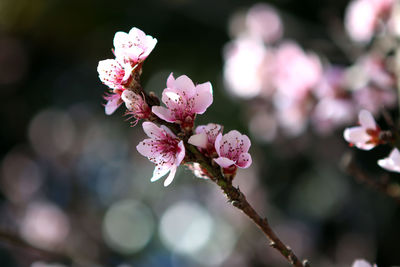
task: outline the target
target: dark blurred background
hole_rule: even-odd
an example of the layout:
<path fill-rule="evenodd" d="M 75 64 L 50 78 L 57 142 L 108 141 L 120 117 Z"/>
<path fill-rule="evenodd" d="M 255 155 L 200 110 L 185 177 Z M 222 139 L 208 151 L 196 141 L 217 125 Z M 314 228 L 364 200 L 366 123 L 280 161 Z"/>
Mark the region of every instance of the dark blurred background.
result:
<path fill-rule="evenodd" d="M 112 58 L 112 41 L 116 31 L 128 31 L 135 26 L 159 40 L 157 45 L 144 64 L 142 78 L 144 89 L 161 94 L 170 71 L 177 75 L 186 74 L 196 83 L 211 81 L 214 89 L 214 102 L 204 115 L 199 116 L 198 123 L 216 122 L 224 125 L 226 130 L 237 129 L 248 134 L 246 108 L 242 100 L 233 98 L 226 92 L 222 81 L 223 47 L 231 38 L 228 33 L 228 21 L 233 14 L 250 7 L 254 1 L 168 0 L 126 1 L 0 0 L 0 89 L 3 100 L 0 106 L 1 129 L 0 134 L 0 229 L 19 238 L 31 246 L 68 255 L 69 260 L 55 258 L 0 237 L 0 266 L 117 266 L 122 267 L 155 266 L 181 267 L 185 266 L 288 266 L 282 257 L 268 246 L 267 240 L 247 218 L 228 204 L 219 190 L 212 183 L 196 178 L 182 166 L 172 186 L 164 188 L 161 182 L 150 183 L 153 165 L 137 153 L 135 147 L 144 137 L 140 124 L 131 128 L 120 110 L 111 116 L 104 115 L 102 95 L 107 88 L 99 81 L 96 68 L 99 60 Z M 400 213 L 397 204 L 389 198 L 358 183 L 339 168 L 340 159 L 347 148 L 341 129 L 329 136 L 317 137 L 312 133 L 268 143 L 253 140 L 251 152 L 255 161 L 251 168 L 239 171 L 236 181 L 260 213 L 266 215 L 280 236 L 300 257 L 310 259 L 312 266 L 350 266 L 355 258 L 365 258 L 381 267 L 399 264 Z M 347 1 L 286 0 L 268 2 L 277 8 L 285 24 L 284 38 L 294 39 L 305 48 L 323 54 L 335 63 L 346 64 L 351 62 L 332 40 L 331 32 L 340 29 Z M 363 165 L 373 173 L 381 173 L 375 161 L 387 155 L 388 149 L 376 152 L 379 157 L 357 151 Z"/>

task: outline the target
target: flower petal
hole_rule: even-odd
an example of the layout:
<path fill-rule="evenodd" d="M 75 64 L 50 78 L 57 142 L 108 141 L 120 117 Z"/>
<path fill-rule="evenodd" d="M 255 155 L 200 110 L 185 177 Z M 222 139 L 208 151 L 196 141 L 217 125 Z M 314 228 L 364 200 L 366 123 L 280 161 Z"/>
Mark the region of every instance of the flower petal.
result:
<path fill-rule="evenodd" d="M 235 164 L 235 162 L 227 158 L 223 157 L 220 157 L 213 160 L 217 163 L 217 164 L 223 168 L 227 168 Z"/>
<path fill-rule="evenodd" d="M 185 93 L 187 97 L 192 97 L 195 93 L 195 86 L 192 81 L 189 77 L 185 75 L 180 75 L 175 81 L 175 88 Z"/>
<path fill-rule="evenodd" d="M 164 107 L 158 106 L 153 106 L 152 108 L 152 112 L 160 118 L 168 122 L 175 122 L 175 118 L 171 115 L 171 111 L 168 109 Z"/>
<path fill-rule="evenodd" d="M 152 149 L 153 149 L 151 145 L 152 139 L 145 139 L 136 146 L 136 148 L 140 154 L 141 154 L 146 157 L 150 157 L 154 154 Z"/>
<path fill-rule="evenodd" d="M 156 166 L 153 172 L 153 175 L 150 181 L 153 182 L 158 180 L 170 171 L 170 168 L 163 168 L 159 166 Z"/>
<path fill-rule="evenodd" d="M 236 163 L 237 166 L 241 168 L 248 168 L 252 163 L 252 159 L 250 154 L 248 153 L 242 153 L 239 157 L 238 161 Z"/>
<path fill-rule="evenodd" d="M 177 166 L 179 166 L 184 158 L 185 156 L 185 149 L 183 141 L 180 141 L 178 145 L 178 147 L 180 150 L 177 155 L 176 158 L 174 165 Z"/>
<path fill-rule="evenodd" d="M 171 73 L 167 79 L 167 84 L 166 82 L 167 88 L 169 88 L 174 89 L 175 87 L 175 79 L 172 72 Z"/>
<path fill-rule="evenodd" d="M 379 160 L 378 161 L 378 165 L 387 170 L 396 172 L 400 173 L 400 153 L 396 147 L 395 149 L 393 149 L 389 156 L 389 157 Z"/>
<path fill-rule="evenodd" d="M 361 126 L 367 129 L 376 129 L 376 123 L 372 115 L 369 111 L 365 110 L 361 110 L 359 114 L 359 121 Z"/>
<path fill-rule="evenodd" d="M 221 146 L 220 143 L 222 139 L 222 133 L 219 133 L 217 137 L 216 138 L 214 146 L 215 146 L 215 149 L 218 155 L 221 156 L 220 150 Z"/>
<path fill-rule="evenodd" d="M 119 94 L 116 94 L 109 99 L 105 106 L 105 111 L 106 115 L 110 115 L 114 113 L 115 111 L 123 102 L 122 102 L 120 97 Z"/>
<path fill-rule="evenodd" d="M 165 132 L 155 124 L 151 122 L 143 122 L 142 127 L 147 136 L 153 139 L 159 140 L 165 137 Z"/>
<path fill-rule="evenodd" d="M 117 48 L 123 46 L 127 41 L 129 37 L 127 33 L 121 31 L 117 31 L 114 37 L 113 43 L 115 48 Z"/>
<path fill-rule="evenodd" d="M 161 125 L 160 128 L 164 130 L 166 133 L 168 135 L 174 138 L 177 138 L 175 134 L 166 126 L 165 125 Z"/>
<path fill-rule="evenodd" d="M 200 84 L 196 86 L 196 94 L 194 97 L 194 102 L 193 111 L 198 114 L 203 114 L 210 105 L 212 104 L 213 100 L 212 90 L 212 86 L 210 82 L 205 82 L 207 83 Z"/>
<path fill-rule="evenodd" d="M 368 262 L 362 259 L 358 259 L 360 260 L 356 260 L 353 264 L 352 267 L 372 267 L 372 265 Z"/>
<path fill-rule="evenodd" d="M 177 168 L 175 165 L 174 167 L 170 169 L 170 172 L 168 176 L 165 180 L 164 182 L 164 186 L 166 187 L 171 184 L 175 176 L 177 169 Z"/>
<path fill-rule="evenodd" d="M 207 134 L 205 133 L 199 133 L 201 134 L 197 134 L 193 135 L 189 138 L 188 143 L 201 148 L 207 148 L 208 140 Z"/>
<path fill-rule="evenodd" d="M 368 143 L 369 140 L 370 142 L 371 136 L 367 133 L 365 128 L 360 126 L 361 127 L 356 127 L 346 128 L 343 135 L 345 140 L 350 143 L 353 144 L 360 149 L 367 150 L 371 150 L 374 146 L 375 148 L 375 144 Z"/>

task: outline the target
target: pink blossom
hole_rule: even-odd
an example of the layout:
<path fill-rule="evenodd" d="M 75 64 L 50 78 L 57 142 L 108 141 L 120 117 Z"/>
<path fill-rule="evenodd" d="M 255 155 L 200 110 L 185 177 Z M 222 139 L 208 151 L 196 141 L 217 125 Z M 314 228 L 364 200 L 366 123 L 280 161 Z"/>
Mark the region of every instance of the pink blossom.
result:
<path fill-rule="evenodd" d="M 250 8 L 247 14 L 246 21 L 250 35 L 257 38 L 261 38 L 264 42 L 269 43 L 273 42 L 279 39 L 282 35 L 283 31 L 283 27 L 282 22 L 276 10 L 272 7 L 268 5 L 263 3 L 259 3 Z"/>
<path fill-rule="evenodd" d="M 366 150 L 370 150 L 382 142 L 379 137 L 380 131 L 381 131 L 379 127 L 376 123 L 372 115 L 369 111 L 365 110 L 361 110 L 359 114 L 359 120 L 360 126 L 348 128 L 345 129 L 344 133 L 344 137 L 346 141 L 353 145 L 353 144 L 360 149 Z"/>
<path fill-rule="evenodd" d="M 123 101 L 121 97 L 122 90 L 116 90 L 115 89 L 116 93 L 106 94 L 104 97 L 104 98 L 107 102 L 105 105 L 105 112 L 108 116 L 109 115 L 113 114 L 118 107 L 123 103 Z"/>
<path fill-rule="evenodd" d="M 114 46 L 115 48 L 114 53 L 117 58 L 126 60 L 130 62 L 133 66 L 144 61 L 154 48 L 158 40 L 149 35 L 147 35 L 139 29 L 134 27 L 127 33 L 119 31 L 115 34 L 114 41 Z"/>
<path fill-rule="evenodd" d="M 217 153 L 219 157 L 213 160 L 224 169 L 233 166 L 233 165 L 242 168 L 247 168 L 251 165 L 252 161 L 251 155 L 248 152 L 251 145 L 249 138 L 245 135 L 243 135 L 234 129 L 223 136 L 222 133 L 219 133 L 215 141 L 215 148 Z"/>
<path fill-rule="evenodd" d="M 388 72 L 388 68 L 385 65 L 384 59 L 381 55 L 373 54 L 369 54 L 362 57 L 358 60 L 357 64 L 360 66 L 361 70 L 364 74 L 366 79 L 366 83 L 372 83 L 380 88 L 385 89 L 393 88 L 395 84 L 395 78 L 393 74 Z"/>
<path fill-rule="evenodd" d="M 322 75 L 322 67 L 319 59 L 315 54 L 309 53 L 305 53 L 296 43 L 290 42 L 282 43 L 276 52 L 273 77 L 274 84 L 278 91 L 278 93 L 291 98 L 304 98 L 319 82 Z"/>
<path fill-rule="evenodd" d="M 314 125 L 318 132 L 325 134 L 330 134 L 335 127 L 344 125 L 348 123 L 352 122 L 356 115 L 354 105 L 350 99 L 340 98 L 333 98 L 327 97 L 320 100 L 316 105 L 313 110 L 312 120 Z"/>
<path fill-rule="evenodd" d="M 170 172 L 168 176 L 164 182 L 164 186 L 168 186 L 173 181 L 177 168 L 181 163 L 185 156 L 185 149 L 183 141 L 179 140 L 171 130 L 164 125 L 158 126 L 151 122 L 143 122 L 143 129 L 149 138 L 144 140 L 137 145 L 137 149 L 139 153 L 146 157 L 151 161 L 156 164 L 151 181 L 152 183 Z"/>
<path fill-rule="evenodd" d="M 391 152 L 389 156 L 389 157 L 379 160 L 378 161 L 378 165 L 387 170 L 400 173 L 400 153 L 398 149 L 396 148 L 394 148 Z"/>
<path fill-rule="evenodd" d="M 210 123 L 206 125 L 201 125 L 196 128 L 196 134 L 191 136 L 187 142 L 198 147 L 203 150 L 207 151 L 208 154 L 211 155 L 215 152 L 215 141 L 218 135 L 218 134 L 222 133 L 222 126 L 217 124 L 211 123 Z"/>
<path fill-rule="evenodd" d="M 369 42 L 372 37 L 377 29 L 380 20 L 386 19 L 387 15 L 390 11 L 393 6 L 394 2 L 393 0 L 353 0 L 349 5 L 346 10 L 345 19 L 345 26 L 347 31 L 349 35 L 354 41 L 361 42 Z"/>
<path fill-rule="evenodd" d="M 242 38 L 230 43 L 225 47 L 224 52 L 225 63 L 224 68 L 224 78 L 226 83 L 226 87 L 236 96 L 246 98 L 251 98 L 257 96 L 263 91 L 271 91 L 272 89 L 270 74 L 273 64 L 273 55 L 271 51 L 266 49 L 266 48 L 261 41 L 247 38 Z"/>
<path fill-rule="evenodd" d="M 354 92 L 353 97 L 356 104 L 361 108 L 370 110 L 372 114 L 376 114 L 384 107 L 388 108 L 392 108 L 396 105 L 397 101 L 396 92 L 392 89 L 379 89 L 375 87 L 371 86 L 367 86 L 358 90 Z"/>
<path fill-rule="evenodd" d="M 106 85 L 112 89 L 123 89 L 125 84 L 127 84 L 130 77 L 133 69 L 130 64 L 126 63 L 121 63 L 120 61 L 113 59 L 106 59 L 108 60 L 103 60 L 99 62 L 97 69 L 99 76 L 100 80 Z"/>
<path fill-rule="evenodd" d="M 345 19 L 345 26 L 347 31 L 349 35 L 354 41 L 361 42 L 369 42 L 373 35 L 377 24 L 377 14 L 371 0 L 355 0 L 350 3 L 346 10 Z"/>
<path fill-rule="evenodd" d="M 359 260 L 355 260 L 352 266 L 353 267 L 377 267 L 377 265 L 376 264 L 372 265 L 370 263 L 363 259 L 357 259 Z"/>
<path fill-rule="evenodd" d="M 284 130 L 285 134 L 292 136 L 297 136 L 304 132 L 306 128 L 310 110 L 310 106 L 307 102 L 307 98 L 302 99 L 290 98 L 283 95 L 277 95 L 274 102 L 276 109 L 276 115 L 278 122 L 280 126 Z"/>
<path fill-rule="evenodd" d="M 134 123 L 135 124 L 137 123 L 139 119 L 144 119 L 149 118 L 151 114 L 151 110 L 147 103 L 145 102 L 144 97 L 137 94 L 131 91 L 127 90 L 126 90 L 122 93 L 121 97 L 122 99 L 125 103 L 126 107 L 128 110 L 127 114 L 132 116 L 137 119 Z"/>
<path fill-rule="evenodd" d="M 330 66 L 325 70 L 322 78 L 318 86 L 313 91 L 318 100 L 313 109 L 311 118 L 314 126 L 318 132 L 324 134 L 331 133 L 335 127 L 350 123 L 354 120 L 357 115 L 357 111 L 352 100 L 351 95 L 344 87 L 345 79 L 345 71 L 343 68 L 336 66 Z"/>
<path fill-rule="evenodd" d="M 168 107 L 154 106 L 152 108 L 152 112 L 165 121 L 181 124 L 181 128 L 192 128 L 196 114 L 203 114 L 213 101 L 212 87 L 210 82 L 203 83 L 196 86 L 193 83 L 191 79 L 184 75 L 180 76 L 175 80 L 172 73 L 171 73 L 167 80 L 167 87 L 162 94 L 162 101 Z"/>

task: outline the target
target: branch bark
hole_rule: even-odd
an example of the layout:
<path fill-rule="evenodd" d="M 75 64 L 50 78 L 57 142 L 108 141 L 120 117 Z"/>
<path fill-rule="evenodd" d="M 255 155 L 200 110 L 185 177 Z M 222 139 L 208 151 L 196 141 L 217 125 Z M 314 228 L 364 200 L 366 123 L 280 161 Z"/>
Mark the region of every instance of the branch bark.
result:
<path fill-rule="evenodd" d="M 279 238 L 270 226 L 266 217 L 262 218 L 250 204 L 240 189 L 233 186 L 232 182 L 224 177 L 219 166 L 214 166 L 209 158 L 207 158 L 197 150 L 197 148 L 190 144 L 186 144 L 186 149 L 190 152 L 192 157 L 204 168 L 207 170 L 210 179 L 220 187 L 232 205 L 240 210 L 253 221 L 269 240 L 270 242 L 270 246 L 278 251 L 292 266 L 299 267 L 310 267 L 309 261 L 305 260 L 302 263 L 295 254 L 290 247 L 286 246 Z"/>

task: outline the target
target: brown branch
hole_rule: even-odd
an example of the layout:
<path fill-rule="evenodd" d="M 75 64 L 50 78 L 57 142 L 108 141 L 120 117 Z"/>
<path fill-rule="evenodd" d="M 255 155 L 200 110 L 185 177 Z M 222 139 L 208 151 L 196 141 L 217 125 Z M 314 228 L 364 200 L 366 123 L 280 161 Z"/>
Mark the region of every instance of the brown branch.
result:
<path fill-rule="evenodd" d="M 39 257 L 43 259 L 61 262 L 69 264 L 72 263 L 72 258 L 63 253 L 54 251 L 47 250 L 35 247 L 31 245 L 24 240 L 16 234 L 0 229 L 0 244 L 5 245 L 9 247 L 14 247 L 21 248 L 33 255 Z"/>
<path fill-rule="evenodd" d="M 356 163 L 353 155 L 349 154 L 343 157 L 342 164 L 347 173 L 354 177 L 358 182 L 363 183 L 375 190 L 382 193 L 387 196 L 391 198 L 400 206 L 400 185 L 390 184 L 386 181 L 384 181 L 388 179 L 381 179 L 378 181 L 372 177 L 366 172 L 359 167 Z"/>
<path fill-rule="evenodd" d="M 219 166 L 213 166 L 211 159 L 207 158 L 197 150 L 197 148 L 191 145 L 187 144 L 186 147 L 191 154 L 190 156 L 203 167 L 206 169 L 209 175 L 210 179 L 220 187 L 233 206 L 239 209 L 251 219 L 262 231 L 269 240 L 270 242 L 270 246 L 278 250 L 283 257 L 293 266 L 300 267 L 310 267 L 310 263 L 306 260 L 302 263 L 290 248 L 283 243 L 269 225 L 267 218 L 261 217 L 249 203 L 240 189 L 233 186 L 231 181 L 227 180 L 223 175 Z"/>

